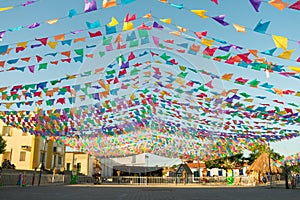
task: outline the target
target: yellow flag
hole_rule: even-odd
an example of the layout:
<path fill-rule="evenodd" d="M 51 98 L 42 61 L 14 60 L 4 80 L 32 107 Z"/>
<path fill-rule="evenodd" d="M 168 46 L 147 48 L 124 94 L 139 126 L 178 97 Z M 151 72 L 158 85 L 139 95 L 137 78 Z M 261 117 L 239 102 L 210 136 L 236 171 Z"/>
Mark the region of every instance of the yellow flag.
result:
<path fill-rule="evenodd" d="M 289 60 L 292 54 L 295 50 L 296 49 L 291 49 L 293 50 L 287 50 L 282 53 L 279 55 L 278 56 L 279 58 L 288 59 Z"/>
<path fill-rule="evenodd" d="M 24 42 L 21 42 L 17 43 L 17 47 L 21 47 L 26 48 L 26 47 L 28 43 L 28 41 Z"/>
<path fill-rule="evenodd" d="M 191 10 L 191 12 L 192 12 L 204 19 L 209 18 L 209 17 L 204 14 L 208 11 L 204 10 Z"/>
<path fill-rule="evenodd" d="M 107 25 L 111 27 L 115 26 L 120 23 L 113 17 L 112 16 L 111 23 L 110 21 Z"/>
<path fill-rule="evenodd" d="M 134 29 L 133 23 L 131 21 L 129 22 L 124 22 L 123 27 L 123 31 L 132 30 Z"/>
<path fill-rule="evenodd" d="M 272 37 L 276 46 L 276 47 L 281 48 L 285 50 L 287 49 L 288 44 L 288 40 L 287 38 L 282 36 L 278 36 L 272 35 Z"/>
<path fill-rule="evenodd" d="M 202 44 L 210 47 L 213 45 L 214 42 L 213 38 L 212 40 L 209 40 L 205 38 L 203 38 L 201 42 Z"/>
<path fill-rule="evenodd" d="M 300 67 L 290 66 L 288 66 L 289 69 L 294 71 L 298 73 L 300 73 Z"/>
<path fill-rule="evenodd" d="M 11 6 L 9 7 L 0 8 L 0 12 L 12 9 L 15 7 Z"/>
<path fill-rule="evenodd" d="M 48 19 L 47 23 L 52 25 L 56 23 L 58 23 L 56 22 L 60 19 L 56 18 L 55 19 L 49 20 Z"/>
<path fill-rule="evenodd" d="M 10 107 L 14 104 L 16 103 L 6 103 L 6 109 L 10 109 Z"/>
<path fill-rule="evenodd" d="M 183 85 L 185 83 L 183 79 L 181 78 L 176 78 L 175 82 L 177 82 L 179 84 Z"/>
<path fill-rule="evenodd" d="M 173 31 L 171 32 L 168 33 L 178 36 L 182 35 L 181 34 L 181 32 L 177 31 Z"/>
<path fill-rule="evenodd" d="M 238 32 L 245 32 L 245 27 L 237 24 L 233 24 L 233 26 L 236 30 Z"/>
<path fill-rule="evenodd" d="M 244 101 L 249 102 L 253 102 L 253 99 L 249 98 L 251 99 L 248 98 L 246 99 L 244 99 Z"/>
<path fill-rule="evenodd" d="M 187 32 L 187 29 L 183 27 L 179 26 L 175 26 L 179 29 L 180 32 Z"/>
<path fill-rule="evenodd" d="M 50 41 L 47 43 L 49 46 L 50 47 L 53 49 L 55 49 L 57 44 L 56 40 L 55 42 L 51 41 Z"/>
<path fill-rule="evenodd" d="M 168 24 L 171 24 L 172 20 L 171 22 L 171 18 L 166 18 L 168 19 L 160 19 L 160 21 Z"/>

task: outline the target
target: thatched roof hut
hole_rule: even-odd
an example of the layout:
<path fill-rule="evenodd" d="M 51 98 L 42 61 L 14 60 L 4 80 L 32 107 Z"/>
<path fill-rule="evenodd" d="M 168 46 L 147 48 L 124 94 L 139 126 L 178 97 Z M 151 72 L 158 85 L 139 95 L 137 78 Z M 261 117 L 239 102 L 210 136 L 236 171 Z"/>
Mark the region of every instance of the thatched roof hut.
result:
<path fill-rule="evenodd" d="M 252 164 L 247 170 L 247 174 L 252 176 L 257 180 L 255 181 L 260 182 L 262 177 L 263 176 L 264 176 L 270 172 L 270 164 L 271 166 L 271 170 L 272 174 L 280 174 L 282 173 L 282 169 L 275 166 L 274 165 L 274 160 L 271 158 L 268 157 L 270 156 L 266 153 L 262 153 Z"/>
<path fill-rule="evenodd" d="M 253 171 L 258 172 L 262 174 L 264 174 L 270 172 L 270 169 L 269 162 L 270 160 L 271 170 L 272 174 L 278 174 L 282 173 L 282 169 L 275 166 L 274 165 L 274 161 L 271 157 L 270 159 L 268 154 L 264 152 L 257 158 L 247 170 L 247 172 L 248 174 L 252 172 Z"/>

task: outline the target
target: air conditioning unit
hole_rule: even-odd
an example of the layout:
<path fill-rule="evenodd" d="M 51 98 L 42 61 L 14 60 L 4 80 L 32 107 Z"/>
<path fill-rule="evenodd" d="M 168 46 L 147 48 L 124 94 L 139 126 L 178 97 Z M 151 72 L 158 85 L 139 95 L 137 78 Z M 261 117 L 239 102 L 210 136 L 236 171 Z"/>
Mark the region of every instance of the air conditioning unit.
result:
<path fill-rule="evenodd" d="M 31 151 L 31 146 L 26 145 L 22 145 L 21 148 L 22 150 Z"/>

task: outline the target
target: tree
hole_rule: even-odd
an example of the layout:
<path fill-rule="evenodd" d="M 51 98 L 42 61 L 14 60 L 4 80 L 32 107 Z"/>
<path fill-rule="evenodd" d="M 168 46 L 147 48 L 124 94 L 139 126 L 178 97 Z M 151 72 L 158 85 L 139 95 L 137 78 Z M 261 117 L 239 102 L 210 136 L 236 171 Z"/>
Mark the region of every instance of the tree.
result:
<path fill-rule="evenodd" d="M 243 154 L 238 154 L 230 157 L 226 157 L 213 160 L 207 161 L 205 163 L 207 168 L 211 169 L 212 168 L 218 168 L 228 170 L 228 169 L 232 169 L 237 166 L 243 166 L 244 162 Z"/>
<path fill-rule="evenodd" d="M 274 160 L 278 160 L 284 157 L 279 154 L 275 152 L 274 151 L 274 150 L 269 148 L 269 146 L 265 144 L 266 145 L 258 145 L 254 147 L 251 149 L 250 150 L 251 152 L 248 159 L 247 157 L 248 162 L 249 160 L 248 164 L 251 165 L 261 154 L 265 152 L 270 155 L 270 157 Z"/>
<path fill-rule="evenodd" d="M 6 146 L 6 142 L 0 134 L 0 154 L 3 154 L 5 151 Z"/>

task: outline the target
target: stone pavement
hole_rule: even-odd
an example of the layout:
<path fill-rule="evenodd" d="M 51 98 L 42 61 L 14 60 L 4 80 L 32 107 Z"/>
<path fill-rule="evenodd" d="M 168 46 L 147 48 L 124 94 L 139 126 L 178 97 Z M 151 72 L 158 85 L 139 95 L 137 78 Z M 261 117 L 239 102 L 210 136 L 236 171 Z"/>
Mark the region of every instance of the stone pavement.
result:
<path fill-rule="evenodd" d="M 68 200 L 91 200 L 95 199 L 100 200 L 167 200 L 249 200 L 300 200 L 300 190 L 288 190 L 281 188 L 257 187 L 240 187 L 228 186 L 222 187 L 188 186 L 176 185 L 178 186 L 162 185 L 149 186 L 119 185 L 73 185 L 67 186 L 59 185 L 57 186 L 51 186 L 29 187 L 22 188 L 18 187 L 4 187 L 0 188 L 0 200 L 18 200 L 22 199 L 31 200 L 51 200 L 55 199 Z"/>

